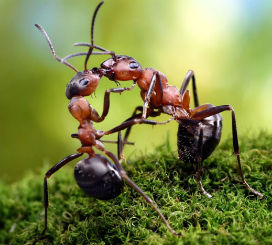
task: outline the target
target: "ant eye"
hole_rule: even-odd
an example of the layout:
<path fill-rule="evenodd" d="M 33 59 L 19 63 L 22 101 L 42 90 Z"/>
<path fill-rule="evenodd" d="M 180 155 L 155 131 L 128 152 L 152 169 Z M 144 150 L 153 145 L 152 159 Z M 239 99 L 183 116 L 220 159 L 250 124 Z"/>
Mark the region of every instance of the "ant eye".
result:
<path fill-rule="evenodd" d="M 88 85 L 89 81 L 88 79 L 84 78 L 80 80 L 79 79 L 79 83 L 81 86 L 85 86 Z"/>
<path fill-rule="evenodd" d="M 135 62 L 131 62 L 129 65 L 130 68 L 133 69 L 137 69 L 139 66 L 139 64 Z"/>

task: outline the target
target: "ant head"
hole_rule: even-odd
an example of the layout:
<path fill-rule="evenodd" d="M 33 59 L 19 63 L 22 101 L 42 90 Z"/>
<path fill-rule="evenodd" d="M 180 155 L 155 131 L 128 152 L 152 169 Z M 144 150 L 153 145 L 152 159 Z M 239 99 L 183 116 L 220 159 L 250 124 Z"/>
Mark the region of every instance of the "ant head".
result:
<path fill-rule="evenodd" d="M 117 80 L 121 81 L 136 80 L 140 77 L 143 71 L 141 65 L 133 58 L 128 56 L 122 55 L 116 55 L 102 63 L 101 66 L 100 70 L 103 74 L 105 76 L 109 79 L 114 81 Z"/>
<path fill-rule="evenodd" d="M 66 96 L 69 100 L 70 99 L 75 96 L 87 96 L 92 94 L 96 89 L 100 80 L 101 76 L 99 73 L 91 70 L 88 71 L 78 72 L 71 80 L 67 85 L 66 88 Z"/>

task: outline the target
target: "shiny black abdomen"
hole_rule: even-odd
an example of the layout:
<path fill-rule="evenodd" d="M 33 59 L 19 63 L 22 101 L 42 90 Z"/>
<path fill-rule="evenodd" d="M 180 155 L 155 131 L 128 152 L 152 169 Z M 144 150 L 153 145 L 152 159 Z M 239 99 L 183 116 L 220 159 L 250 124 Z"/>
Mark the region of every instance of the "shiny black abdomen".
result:
<path fill-rule="evenodd" d="M 74 175 L 77 182 L 79 186 L 87 195 L 103 200 L 107 200 L 112 199 L 118 196 L 122 192 L 123 188 L 123 181 L 115 166 L 106 158 L 103 156 L 97 154 L 93 157 L 84 159 L 77 163 L 74 170 Z"/>
<path fill-rule="evenodd" d="M 190 119 L 183 119 L 179 121 L 178 133 L 177 135 L 178 153 L 180 160 L 186 163 L 196 163 L 198 154 L 202 151 L 199 148 L 199 140 L 200 130 L 202 127 L 203 131 L 202 154 L 201 153 L 202 160 L 207 159 L 214 150 L 220 141 L 222 128 L 222 116 L 219 114 L 218 114 L 208 117 L 201 121 L 194 120 Z"/>

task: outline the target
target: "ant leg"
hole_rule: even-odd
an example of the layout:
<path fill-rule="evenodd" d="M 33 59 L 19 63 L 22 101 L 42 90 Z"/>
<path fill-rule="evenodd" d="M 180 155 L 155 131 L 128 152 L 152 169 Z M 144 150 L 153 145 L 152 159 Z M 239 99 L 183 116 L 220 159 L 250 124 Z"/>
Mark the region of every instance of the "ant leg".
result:
<path fill-rule="evenodd" d="M 142 114 L 143 108 L 142 106 L 137 106 L 134 110 L 134 112 L 133 112 L 131 117 L 125 120 L 126 121 L 128 121 L 136 118 L 140 118 Z M 125 135 L 123 139 L 123 147 L 124 145 L 128 140 L 129 135 L 131 131 L 131 128 L 133 127 L 128 127 L 125 132 Z M 137 110 L 138 111 L 142 112 L 139 114 L 137 114 Z"/>
<path fill-rule="evenodd" d="M 201 170 L 202 154 L 203 138 L 203 130 L 201 127 L 200 132 L 198 145 L 199 153 L 198 151 L 197 162 L 197 168 L 196 177 L 198 181 L 200 188 L 204 195 L 205 195 L 209 198 L 210 198 L 213 196 L 207 192 L 204 188 L 201 181 Z"/>
<path fill-rule="evenodd" d="M 131 117 L 125 120 L 125 122 L 130 120 L 138 118 L 139 119 L 140 119 L 142 114 L 143 108 L 142 106 L 137 106 L 139 107 L 136 107 Z M 126 144 L 130 144 L 130 142 L 128 142 L 128 138 L 130 134 L 132 126 L 130 126 L 126 129 L 124 137 L 122 141 L 122 153 L 121 153 L 123 156 L 123 151 L 125 143 Z M 145 117 L 153 116 L 157 116 L 161 114 L 162 113 L 158 112 L 149 110 L 147 112 L 147 116 Z M 137 115 L 137 111 L 139 111 L 142 113 L 138 113 Z"/>
<path fill-rule="evenodd" d="M 99 140 L 103 143 L 107 143 L 118 144 L 118 142 L 117 141 L 105 140 Z M 133 142 L 125 142 L 122 144 L 133 145 L 134 147 L 135 143 Z"/>
<path fill-rule="evenodd" d="M 118 160 L 113 153 L 110 152 L 105 149 L 103 145 L 98 143 L 95 147 L 100 150 L 111 159 L 114 163 L 120 175 L 127 183 L 130 186 L 140 194 L 155 210 L 161 218 L 169 230 L 172 234 L 177 235 L 183 236 L 183 234 L 181 233 L 177 233 L 169 224 L 167 220 L 164 216 L 160 210 L 150 197 L 149 197 L 142 191 L 138 185 L 131 180 L 127 175 L 125 170 L 123 168 Z"/>
<path fill-rule="evenodd" d="M 191 79 L 192 79 L 192 86 L 193 90 L 194 100 L 195 107 L 198 107 L 199 105 L 198 96 L 197 94 L 196 81 L 194 73 L 194 71 L 190 70 L 189 70 L 186 75 L 186 77 L 185 77 L 180 90 L 181 97 L 183 97 L 183 96 L 186 91 L 186 89 Z"/>
<path fill-rule="evenodd" d="M 93 112 L 91 116 L 91 119 L 96 122 L 100 122 L 104 120 L 108 113 L 110 105 L 110 93 L 122 93 L 122 92 L 131 90 L 136 86 L 136 82 L 134 82 L 131 87 L 118 88 L 114 88 L 106 90 L 105 94 L 104 95 L 104 102 L 103 111 L 101 117 L 93 108 Z"/>
<path fill-rule="evenodd" d="M 104 140 L 99 140 L 103 143 L 109 143 L 118 144 L 118 141 Z M 76 133 L 74 133 L 70 135 L 72 136 L 70 137 L 75 138 L 79 138 L 78 134 Z M 128 142 L 128 141 L 122 144 L 135 145 L 135 143 L 133 142 Z"/>
<path fill-rule="evenodd" d="M 43 202 L 45 211 L 44 222 L 44 228 L 42 232 L 39 237 L 35 240 L 33 244 L 44 238 L 45 233 L 47 229 L 47 212 L 49 204 L 48 194 L 48 190 L 47 179 L 53 174 L 65 165 L 71 161 L 83 155 L 83 153 L 76 153 L 68 156 L 59 162 L 47 171 L 44 178 L 43 191 L 43 195 L 44 197 Z"/>
<path fill-rule="evenodd" d="M 136 118 L 141 118 L 142 113 L 136 114 L 137 110 L 139 110 L 141 112 L 143 111 L 143 107 L 141 106 L 137 106 L 139 107 L 136 107 L 131 117 L 125 120 L 125 122 Z M 156 111 L 149 109 L 151 110 L 147 110 L 147 113 L 146 118 L 150 117 L 148 116 L 154 117 L 158 116 L 162 113 L 160 111 Z M 125 133 L 125 135 L 123 141 L 124 143 L 122 144 L 127 144 L 128 140 L 128 137 L 131 131 L 132 126 L 128 127 Z"/>
<path fill-rule="evenodd" d="M 155 88 L 155 85 L 158 80 L 159 86 L 158 92 L 157 90 L 156 92 L 160 97 L 162 101 L 163 93 L 163 88 L 161 80 L 159 75 L 158 72 L 154 72 L 154 73 L 151 80 L 147 93 L 145 97 L 143 108 L 142 118 L 145 119 L 147 118 L 146 113 L 147 115 L 147 110 L 151 97 L 152 94 Z"/>
<path fill-rule="evenodd" d="M 158 125 L 162 125 L 167 123 L 173 120 L 175 118 L 173 117 L 172 117 L 166 121 L 162 122 L 160 122 L 144 119 L 140 118 L 136 118 L 128 121 L 123 122 L 122 124 L 110 130 L 103 132 L 103 133 L 100 137 L 114 133 L 130 127 L 136 124 L 141 124 Z"/>
<path fill-rule="evenodd" d="M 143 197 L 147 202 L 149 204 L 152 206 L 161 218 L 167 227 L 170 232 L 175 235 L 183 236 L 183 234 L 181 233 L 177 233 L 170 225 L 167 220 L 164 216 L 160 210 L 150 197 L 145 194 L 136 183 L 135 183 L 129 178 L 125 172 L 119 174 L 121 175 L 121 176 L 127 183 L 129 185 Z"/>
<path fill-rule="evenodd" d="M 141 119 L 142 113 L 138 113 L 137 115 L 137 113 L 138 109 L 140 112 L 142 112 L 143 108 L 142 106 L 137 106 L 139 107 L 136 107 L 131 117 L 125 120 L 124 122 L 126 122 L 133 119 Z M 123 149 L 125 144 L 130 144 L 130 142 L 128 142 L 128 138 L 130 134 L 132 126 L 128 126 L 125 132 L 125 133 L 122 144 L 123 144 L 123 146 L 122 151 Z M 147 112 L 147 116 L 145 117 L 150 117 L 148 116 L 154 117 L 158 116 L 162 113 L 158 111 L 148 110 Z"/>
<path fill-rule="evenodd" d="M 121 130 L 120 132 L 119 130 L 118 134 L 117 143 L 117 147 L 118 159 L 120 163 L 121 163 L 124 158 L 123 151 L 124 146 L 124 142 L 122 140 Z"/>
<path fill-rule="evenodd" d="M 264 195 L 260 193 L 252 188 L 246 181 L 242 170 L 240 158 L 239 144 L 238 139 L 236 121 L 234 109 L 229 105 L 223 105 L 221 106 L 215 106 L 202 111 L 199 111 L 192 115 L 192 119 L 198 120 L 200 121 L 205 118 L 219 113 L 227 110 L 232 111 L 232 134 L 233 142 L 234 154 L 236 155 L 240 174 L 243 183 L 247 189 L 262 199 Z"/>

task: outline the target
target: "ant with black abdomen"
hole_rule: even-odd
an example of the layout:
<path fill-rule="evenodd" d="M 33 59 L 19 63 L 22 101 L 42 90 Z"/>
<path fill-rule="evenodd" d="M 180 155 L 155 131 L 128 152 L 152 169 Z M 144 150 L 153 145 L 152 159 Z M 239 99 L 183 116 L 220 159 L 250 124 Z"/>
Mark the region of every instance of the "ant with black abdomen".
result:
<path fill-rule="evenodd" d="M 263 198 L 262 194 L 252 188 L 245 180 L 241 164 L 236 122 L 234 109 L 229 105 L 215 106 L 211 104 L 207 104 L 199 105 L 195 77 L 193 70 L 188 72 L 181 86 L 180 90 L 174 86 L 169 85 L 166 76 L 153 68 L 142 68 L 137 60 L 126 55 L 117 55 L 112 51 L 112 57 L 103 62 L 99 68 L 92 68 L 112 81 L 134 81 L 133 85 L 137 84 L 141 91 L 141 96 L 144 102 L 143 106 L 137 106 L 131 117 L 121 125 L 104 133 L 105 135 L 113 133 L 127 128 L 124 140 L 126 143 L 131 129 L 131 120 L 138 121 L 136 120 L 145 119 L 150 116 L 153 117 L 158 116 L 162 113 L 170 115 L 177 121 L 179 125 L 177 137 L 178 141 L 178 154 L 180 159 L 184 162 L 189 162 L 197 165 L 197 171 L 196 176 L 202 191 L 209 199 L 211 196 L 203 187 L 201 181 L 201 164 L 214 150 L 220 141 L 222 128 L 222 117 L 220 113 L 226 111 L 231 111 L 232 119 L 232 132 L 234 153 L 236 156 L 240 174 L 244 185 L 250 191 L 261 198 Z M 85 46 L 89 47 L 88 53 L 76 53 L 66 57 L 66 60 L 75 56 L 84 55 L 88 58 L 90 50 L 94 48 L 93 35 L 90 43 L 76 43 L 75 46 Z M 192 82 L 195 108 L 190 108 L 190 96 L 188 86 L 191 80 Z"/>
<path fill-rule="evenodd" d="M 105 91 L 103 112 L 100 117 L 97 112 L 84 97 L 94 93 L 102 76 L 101 72 L 97 69 L 87 70 L 87 62 L 90 55 L 92 55 L 93 47 L 90 48 L 85 60 L 85 70 L 80 72 L 72 65 L 63 59 L 56 55 L 52 42 L 44 29 L 40 25 L 35 24 L 45 38 L 55 59 L 74 70 L 76 74 L 66 86 L 66 96 L 69 100 L 68 108 L 73 117 L 79 121 L 78 133 L 70 135 L 74 138 L 78 138 L 81 143 L 81 147 L 77 150 L 78 152 L 70 155 L 60 161 L 47 171 L 44 177 L 43 191 L 45 216 L 44 217 L 44 228 L 41 234 L 34 242 L 34 244 L 38 241 L 44 238 L 47 228 L 47 213 L 49 204 L 48 195 L 48 187 L 47 182 L 50 177 L 56 172 L 71 161 L 80 157 L 84 154 L 88 155 L 75 166 L 74 174 L 78 185 L 87 195 L 103 200 L 113 199 L 122 193 L 123 187 L 123 180 L 143 197 L 156 211 L 172 234 L 177 235 L 182 235 L 181 233 L 177 233 L 169 224 L 167 220 L 154 202 L 127 176 L 126 172 L 120 163 L 120 159 L 123 146 L 126 142 L 122 143 L 120 131 L 115 128 L 114 132 L 119 132 L 118 136 L 118 158 L 104 147 L 103 142 L 100 138 L 105 135 L 105 132 L 95 129 L 92 122 L 100 122 L 104 120 L 108 113 L 110 104 L 109 95 L 112 92 L 122 92 L 130 88 L 116 88 Z M 145 119 L 135 119 L 127 122 L 126 126 L 122 125 L 122 129 L 129 127 L 135 124 L 147 124 L 154 125 L 167 123 L 169 120 L 165 122 L 157 122 Z M 102 3 L 100 3 L 95 10 L 92 21 L 92 31 L 94 24 L 96 14 Z M 95 153 L 94 148 L 105 154 L 109 158 Z M 109 52 L 95 45 L 107 55 Z"/>

